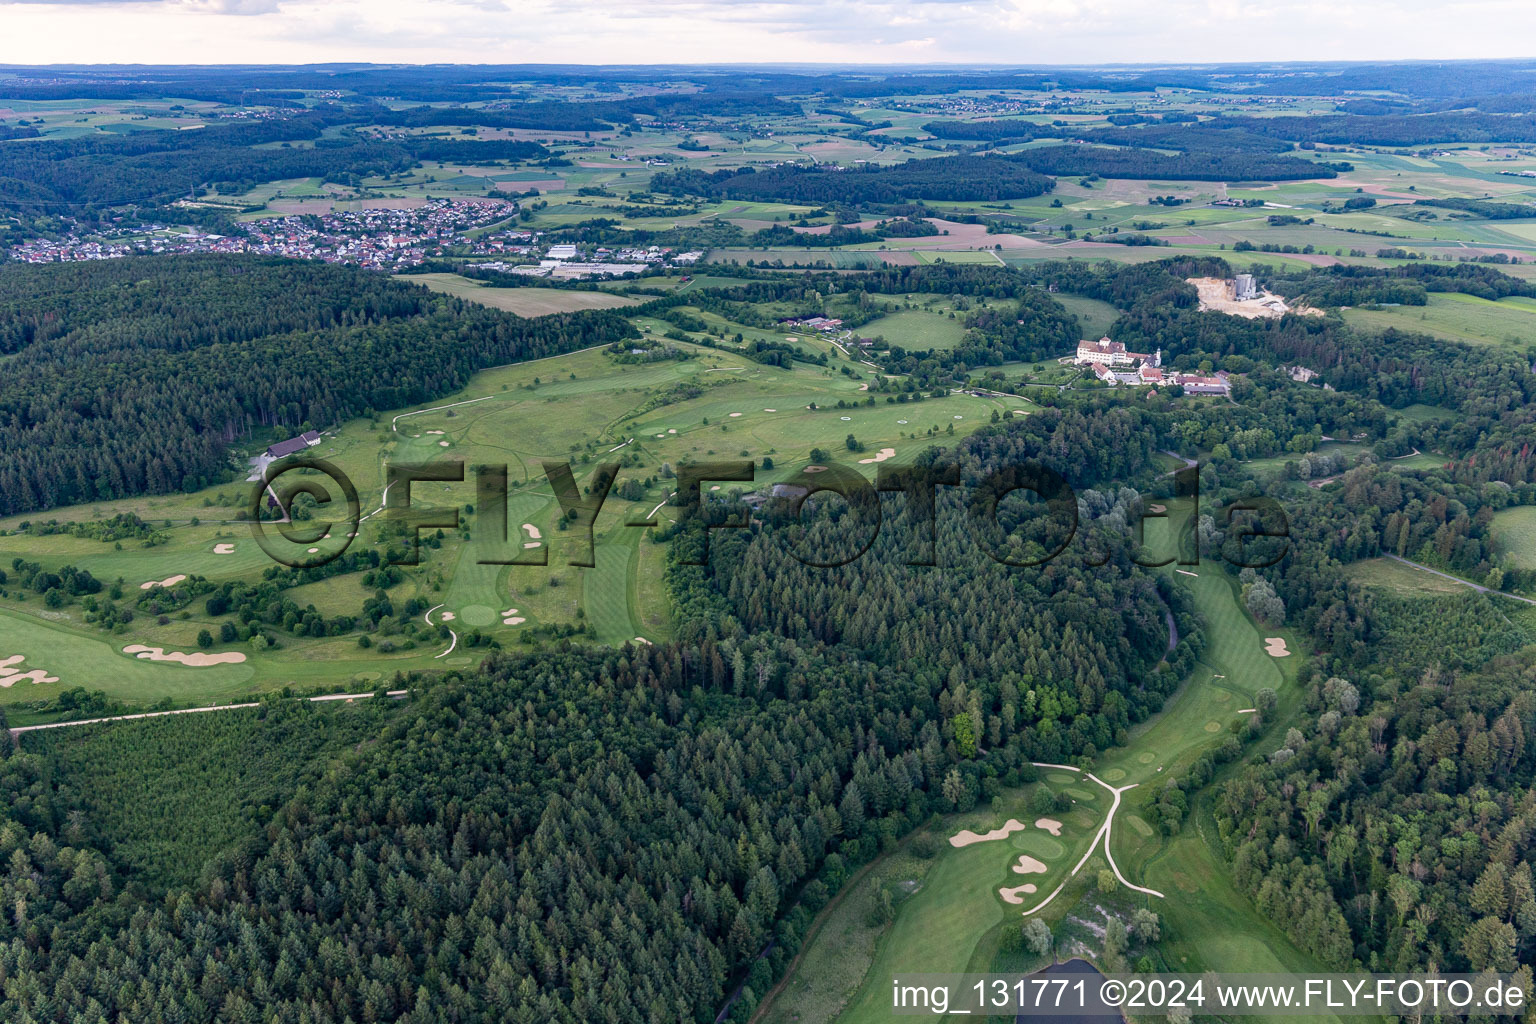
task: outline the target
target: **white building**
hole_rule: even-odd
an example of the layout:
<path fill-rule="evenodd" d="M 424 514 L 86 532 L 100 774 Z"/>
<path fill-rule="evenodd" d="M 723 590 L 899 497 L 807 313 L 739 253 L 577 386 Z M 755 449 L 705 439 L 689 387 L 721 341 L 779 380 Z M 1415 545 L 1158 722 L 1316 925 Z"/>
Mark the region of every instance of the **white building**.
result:
<path fill-rule="evenodd" d="M 1234 277 L 1232 288 L 1232 298 L 1236 301 L 1242 301 L 1256 298 L 1259 294 L 1255 280 L 1252 274 L 1239 274 Z"/>
<path fill-rule="evenodd" d="M 546 254 L 549 259 L 558 260 L 565 260 L 574 259 L 577 254 L 577 246 L 574 244 L 557 244 L 549 247 Z"/>
<path fill-rule="evenodd" d="M 1127 351 L 1124 343 L 1114 342 L 1106 336 L 1097 342 L 1083 340 L 1078 343 L 1075 361 L 1078 365 L 1101 365 L 1109 367 L 1129 366 L 1138 361 L 1145 362 L 1151 361 L 1153 366 L 1160 366 L 1160 351 L 1150 356 L 1146 354 Z"/>

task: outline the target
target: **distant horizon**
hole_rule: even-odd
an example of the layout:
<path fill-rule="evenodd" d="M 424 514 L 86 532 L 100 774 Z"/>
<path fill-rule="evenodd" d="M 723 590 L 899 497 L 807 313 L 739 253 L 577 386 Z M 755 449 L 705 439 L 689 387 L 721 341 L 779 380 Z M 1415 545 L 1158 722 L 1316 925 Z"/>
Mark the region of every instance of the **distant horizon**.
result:
<path fill-rule="evenodd" d="M 867 70 L 935 68 L 948 70 L 1035 71 L 1098 69 L 1260 68 L 1264 67 L 1329 66 L 1337 67 L 1430 64 L 1491 63 L 1536 65 L 1536 55 L 1513 57 L 1447 57 L 1338 59 L 1286 58 L 1239 60 L 1181 60 L 1025 62 L 990 61 L 872 61 L 832 60 L 808 62 L 768 61 L 712 61 L 594 62 L 343 60 L 231 62 L 185 62 L 123 61 L 21 63 L 0 61 L 0 72 L 15 70 L 43 70 L 176 69 L 227 70 L 359 68 L 480 68 L 489 69 L 625 69 L 648 70 L 687 69 L 743 69 L 818 70 L 848 68 Z"/>
<path fill-rule="evenodd" d="M 344 64 L 462 64 L 827 66 L 1135 66 L 1323 62 L 1525 60 L 1536 31 L 1536 5 L 1506 0 L 1441 5 L 1419 0 L 1346 0 L 1325 6 L 1306 0 L 1241 5 L 1230 0 L 1177 0 L 1153 5 L 1113 0 L 656 0 L 634 9 L 579 0 L 375 0 L 27 0 L 0 4 L 8 31 L 0 56 L 5 64 L 28 67 L 110 65 L 185 66 L 188 55 L 212 57 L 208 66 Z M 761 60 L 766 53 L 794 59 Z"/>

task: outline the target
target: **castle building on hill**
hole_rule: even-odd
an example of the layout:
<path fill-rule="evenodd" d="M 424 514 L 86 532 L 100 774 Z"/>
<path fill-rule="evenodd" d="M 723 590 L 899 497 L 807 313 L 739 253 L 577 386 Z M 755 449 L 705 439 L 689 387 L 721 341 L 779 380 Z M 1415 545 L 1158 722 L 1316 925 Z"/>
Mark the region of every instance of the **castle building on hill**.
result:
<path fill-rule="evenodd" d="M 1138 361 L 1144 363 L 1151 361 L 1153 366 L 1160 365 L 1160 351 L 1153 355 L 1127 351 L 1123 343 L 1115 342 L 1106 336 L 1096 342 L 1085 340 L 1079 342 L 1075 359 L 1077 365 L 1100 365 L 1109 367 L 1130 366 Z"/>
<path fill-rule="evenodd" d="M 1229 376 L 1223 372 L 1209 377 L 1162 369 L 1160 349 L 1152 354 L 1128 352 L 1124 345 L 1104 337 L 1099 342 L 1080 341 L 1074 363 L 1091 368 L 1095 377 L 1109 385 L 1151 386 L 1167 384 L 1179 384 L 1186 393 L 1229 396 L 1231 388 Z"/>

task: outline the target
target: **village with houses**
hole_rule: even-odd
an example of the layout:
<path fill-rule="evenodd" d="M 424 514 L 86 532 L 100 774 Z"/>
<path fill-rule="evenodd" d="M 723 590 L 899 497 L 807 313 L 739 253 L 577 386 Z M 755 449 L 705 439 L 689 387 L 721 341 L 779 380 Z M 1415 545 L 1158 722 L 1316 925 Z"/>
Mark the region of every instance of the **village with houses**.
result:
<path fill-rule="evenodd" d="M 56 238 L 38 238 L 11 247 L 8 255 L 11 260 L 32 264 L 69 263 L 122 258 L 135 255 L 214 253 L 267 255 L 348 265 L 387 272 L 399 272 L 442 257 L 495 257 L 476 266 L 489 271 L 561 279 L 622 276 L 662 264 L 686 266 L 701 260 L 704 252 L 680 252 L 657 246 L 616 248 L 542 243 L 543 233 L 515 226 L 516 204 L 500 200 L 472 199 L 431 199 L 424 202 L 290 215 L 238 223 L 236 233 L 218 233 L 145 224 L 87 235 L 68 233 Z"/>

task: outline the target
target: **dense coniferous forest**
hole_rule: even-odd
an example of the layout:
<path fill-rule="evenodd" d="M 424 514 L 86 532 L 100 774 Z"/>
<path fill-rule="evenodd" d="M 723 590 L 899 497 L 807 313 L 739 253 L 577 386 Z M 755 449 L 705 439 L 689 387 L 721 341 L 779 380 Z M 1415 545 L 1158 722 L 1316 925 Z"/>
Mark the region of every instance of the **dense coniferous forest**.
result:
<path fill-rule="evenodd" d="M 1138 149 L 1113 149 L 1095 146 L 1050 146 L 1025 150 L 1012 158 L 1043 174 L 1074 176 L 1096 174 L 1103 177 L 1207 181 L 1247 180 L 1293 180 L 1337 177 L 1337 171 L 1325 165 L 1295 157 L 1241 153 L 1202 152 L 1173 155 Z"/>
<path fill-rule="evenodd" d="M 828 204 L 889 204 L 918 199 L 966 201 L 1032 197 L 1050 191 L 1054 181 L 1016 161 L 1001 157 L 956 156 L 942 158 L 916 159 L 889 166 L 870 164 L 843 170 L 829 171 L 787 165 L 761 171 L 746 168 L 708 173 L 691 169 L 655 174 L 651 185 L 657 191 L 725 198 Z"/>
<path fill-rule="evenodd" d="M 229 473 L 228 445 L 259 430 L 296 433 L 381 409 L 404 407 L 454 391 L 487 366 L 611 343 L 633 332 L 627 321 L 612 312 L 595 311 L 526 320 L 362 271 L 321 264 L 257 258 L 175 256 L 46 267 L 11 266 L 0 270 L 0 354 L 8 358 L 0 387 L 0 446 L 9 456 L 0 473 L 0 515 L 103 498 L 201 488 Z"/>
<path fill-rule="evenodd" d="M 392 173 L 412 166 L 416 159 L 406 147 L 362 138 L 319 138 L 332 119 L 321 113 L 298 117 L 231 124 L 210 124 L 193 130 L 144 132 L 106 139 L 91 137 L 39 141 L 32 145 L 0 147 L 0 204 L 56 211 L 65 208 L 165 201 L 187 195 L 201 185 L 224 186 L 240 192 L 260 183 L 281 178 Z M 284 147 L 281 143 L 310 143 Z"/>
<path fill-rule="evenodd" d="M 1536 115 L 1530 115 L 1528 97 L 1519 116 L 1478 111 L 1463 111 L 1402 115 L 1361 116 L 1344 114 L 1286 117 L 1281 124 L 1270 118 L 1230 116 L 1220 118 L 1217 124 L 1258 134 L 1301 142 L 1406 146 L 1441 142 L 1536 141 Z"/>
<path fill-rule="evenodd" d="M 900 528 L 871 555 L 881 563 L 855 616 L 843 610 L 837 579 L 806 574 L 782 579 L 773 523 L 722 543 L 709 568 L 673 566 L 680 601 L 698 611 L 687 643 L 612 651 L 566 648 L 534 656 L 494 657 L 478 672 L 427 685 L 337 770 L 300 792 L 265 828 L 206 870 L 188 892 L 144 904 L 142 807 L 104 814 L 119 846 L 99 839 L 83 814 L 150 770 L 108 749 L 90 753 L 122 762 L 90 793 L 53 781 L 77 751 L 69 737 L 0 762 L 9 822 L 0 826 L 3 897 L 24 912 L 0 918 L 0 968 L 7 979 L 0 1008 L 17 1019 L 132 1013 L 295 1020 L 712 1020 L 733 978 L 761 994 L 788 961 L 812 915 L 850 872 L 935 811 L 967 807 L 1034 774 L 1029 758 L 1092 755 L 1148 714 L 1177 683 L 1201 638 L 1179 600 L 1119 555 L 1110 571 L 1065 567 L 1031 578 L 983 559 L 962 533 L 942 539 L 939 557 L 965 576 L 954 605 L 906 586 Z M 1127 412 L 1096 419 L 1067 413 L 982 434 L 955 453 L 970 476 L 1077 441 L 1095 441 L 1100 460 L 1074 469 L 1082 482 L 1142 471 L 1156 436 L 1149 423 Z M 193 761 L 215 796 L 239 784 L 239 772 L 213 767 L 274 733 L 209 725 L 206 743 L 174 746 L 155 763 Z M 1168 601 L 1186 625 L 1178 659 L 1154 671 L 1167 648 Z M 763 605 L 763 594 L 806 586 L 797 606 Z M 674 557 L 702 543 L 697 519 L 674 544 Z M 126 730 L 102 735 L 111 744 L 153 740 Z M 335 749 L 352 734 L 329 731 L 314 750 Z M 292 791 L 299 779 L 284 775 L 266 786 Z"/>

